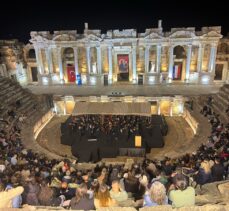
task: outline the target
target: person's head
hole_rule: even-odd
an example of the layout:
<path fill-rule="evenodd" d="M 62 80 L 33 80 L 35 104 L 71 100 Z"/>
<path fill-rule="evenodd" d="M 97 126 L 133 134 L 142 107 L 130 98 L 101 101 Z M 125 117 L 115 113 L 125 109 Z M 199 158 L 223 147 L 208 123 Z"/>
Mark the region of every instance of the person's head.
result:
<path fill-rule="evenodd" d="M 71 175 L 71 171 L 69 170 L 66 171 L 66 176 L 70 176 Z"/>
<path fill-rule="evenodd" d="M 201 167 L 204 171 L 206 173 L 210 173 L 211 172 L 211 168 L 209 162 L 205 160 L 202 162 L 201 163 Z"/>
<path fill-rule="evenodd" d="M 84 182 L 88 182 L 89 178 L 89 176 L 87 172 L 86 172 L 82 174 L 82 178 Z"/>
<path fill-rule="evenodd" d="M 106 184 L 101 184 L 99 187 L 98 191 L 95 195 L 95 198 L 98 199 L 101 207 L 107 207 L 109 204 L 108 205 L 110 198 L 111 200 L 110 193 Z"/>
<path fill-rule="evenodd" d="M 159 205 L 161 205 L 165 203 L 166 195 L 166 191 L 165 186 L 161 183 L 157 181 L 155 181 L 151 186 L 150 190 L 150 194 L 151 200 Z"/>
<path fill-rule="evenodd" d="M 182 174 L 176 174 L 173 179 L 175 187 L 180 190 L 182 190 L 182 191 L 186 189 L 188 185 L 186 177 Z"/>
<path fill-rule="evenodd" d="M 49 182 L 48 179 L 43 179 L 41 182 L 41 187 L 45 187 L 48 186 Z"/>
<path fill-rule="evenodd" d="M 107 174 L 107 170 L 104 166 L 104 168 L 102 168 L 101 175 L 106 175 Z"/>
<path fill-rule="evenodd" d="M 68 187 L 68 186 L 67 182 L 62 182 L 61 187 L 63 189 L 67 189 Z"/>
<path fill-rule="evenodd" d="M 218 157 L 215 158 L 215 163 L 218 164 L 220 163 L 220 158 Z"/>
<path fill-rule="evenodd" d="M 79 202 L 81 199 L 82 198 L 87 196 L 87 190 L 88 192 L 87 185 L 84 183 L 83 183 L 79 185 L 76 190 L 76 203 L 80 203 Z"/>
<path fill-rule="evenodd" d="M 117 192 L 121 191 L 120 190 L 120 184 L 119 180 L 113 180 L 112 183 L 112 191 Z"/>

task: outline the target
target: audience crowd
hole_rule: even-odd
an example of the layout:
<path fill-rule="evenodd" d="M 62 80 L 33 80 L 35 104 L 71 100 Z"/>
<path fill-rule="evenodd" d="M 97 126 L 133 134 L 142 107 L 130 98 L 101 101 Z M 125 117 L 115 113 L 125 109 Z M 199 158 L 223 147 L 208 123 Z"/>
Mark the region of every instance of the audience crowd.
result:
<path fill-rule="evenodd" d="M 170 204 L 174 207 L 190 206 L 195 204 L 195 187 L 216 181 L 228 179 L 229 138 L 229 125 L 225 125 L 219 121 L 219 116 L 212 111 L 211 102 L 208 102 L 203 108 L 201 112 L 209 121 L 212 127 L 212 131 L 206 144 L 201 145 L 197 151 L 175 159 L 171 159 L 167 157 L 163 160 L 150 160 L 146 159 L 141 163 L 136 163 L 131 166 L 126 165 L 121 165 L 107 166 L 103 163 L 97 164 L 95 168 L 86 170 L 77 169 L 75 162 L 65 159 L 61 161 L 55 160 L 50 160 L 45 157 L 26 149 L 21 140 L 21 125 L 24 124 L 17 120 L 11 128 L 10 122 L 17 118 L 17 111 L 12 112 L 8 112 L 8 120 L 0 119 L 1 126 L 0 135 L 0 208 L 9 207 L 19 208 L 25 205 L 44 206 L 62 206 L 66 208 L 90 210 L 102 207 L 125 206 L 143 207 L 144 206 L 154 206 Z M 83 117 L 73 119 L 71 123 L 73 127 L 79 127 L 83 130 L 90 128 L 92 133 L 102 128 L 105 132 L 109 133 L 117 127 L 120 132 L 123 130 L 138 130 L 138 121 L 146 121 L 150 127 L 150 122 L 147 118 L 118 116 L 106 116 L 98 118 L 82 116 Z"/>

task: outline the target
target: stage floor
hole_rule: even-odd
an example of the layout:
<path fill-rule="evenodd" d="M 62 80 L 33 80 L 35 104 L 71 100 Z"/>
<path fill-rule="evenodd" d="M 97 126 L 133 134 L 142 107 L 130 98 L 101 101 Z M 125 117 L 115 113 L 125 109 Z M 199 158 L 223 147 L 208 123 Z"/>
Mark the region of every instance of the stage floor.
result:
<path fill-rule="evenodd" d="M 169 130 L 167 136 L 164 136 L 165 145 L 163 148 L 151 149 L 151 152 L 147 156 L 148 158 L 153 159 L 162 159 L 164 156 L 175 157 L 179 156 L 184 153 L 188 152 L 192 152 L 198 147 L 200 143 L 192 142 L 194 135 L 191 129 L 185 120 L 181 117 L 166 117 L 166 121 L 168 125 Z M 60 125 L 67 120 L 68 116 L 54 116 L 53 118 L 41 132 L 38 137 L 37 140 L 40 145 L 52 152 L 62 156 L 67 155 L 68 157 L 72 157 L 71 148 L 72 147 L 60 144 L 60 135 L 61 137 Z"/>

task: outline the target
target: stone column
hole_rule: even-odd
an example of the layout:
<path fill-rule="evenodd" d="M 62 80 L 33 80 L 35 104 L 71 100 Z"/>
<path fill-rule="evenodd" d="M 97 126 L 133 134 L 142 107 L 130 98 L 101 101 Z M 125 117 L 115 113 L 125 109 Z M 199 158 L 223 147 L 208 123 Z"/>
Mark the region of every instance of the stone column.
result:
<path fill-rule="evenodd" d="M 156 63 L 157 61 L 156 66 L 156 72 L 159 73 L 160 73 L 160 68 L 161 70 L 160 66 L 161 68 L 161 45 L 157 45 L 157 56 Z"/>
<path fill-rule="evenodd" d="M 97 51 L 97 69 L 98 67 L 97 73 L 100 74 L 102 73 L 102 68 L 101 53 L 101 47 L 99 46 L 96 47 Z"/>
<path fill-rule="evenodd" d="M 74 52 L 74 60 L 75 70 L 76 80 L 77 78 L 78 73 L 79 75 L 78 64 L 78 51 L 77 47 L 75 47 L 73 48 Z M 76 82 L 77 84 L 77 79 Z"/>
<path fill-rule="evenodd" d="M 45 50 L 46 54 L 46 58 L 48 63 L 48 66 L 49 74 L 53 73 L 53 63 L 52 56 L 52 52 L 51 48 L 46 48 Z"/>
<path fill-rule="evenodd" d="M 215 62 L 216 58 L 217 46 L 214 42 L 213 44 L 211 44 L 210 58 L 209 62 L 208 67 L 209 72 L 213 74 L 215 73 Z"/>
<path fill-rule="evenodd" d="M 111 80 L 112 80 L 112 73 L 113 75 L 112 70 L 112 46 L 108 46 L 108 56 L 109 70 L 108 79 Z"/>
<path fill-rule="evenodd" d="M 145 48 L 145 73 L 148 73 L 149 71 L 149 52 L 150 46 L 146 45 Z"/>
<path fill-rule="evenodd" d="M 132 79 L 133 77 L 132 81 L 135 82 L 136 82 L 137 77 L 136 62 L 136 45 L 133 45 L 132 48 L 132 72 L 133 70 Z"/>
<path fill-rule="evenodd" d="M 87 62 L 87 66 L 88 74 L 92 73 L 91 72 L 91 57 L 90 46 L 87 46 L 86 49 L 86 54 Z"/>
<path fill-rule="evenodd" d="M 202 71 L 202 63 L 203 59 L 204 45 L 200 44 L 198 50 L 197 66 L 197 71 L 200 72 Z"/>
<path fill-rule="evenodd" d="M 173 63 L 174 65 L 173 56 L 173 52 L 174 46 L 170 46 L 169 53 L 169 74 L 168 75 L 169 79 L 172 79 L 173 77 Z"/>
<path fill-rule="evenodd" d="M 158 100 L 157 103 L 157 112 L 159 116 L 161 114 L 160 105 L 160 100 Z"/>
<path fill-rule="evenodd" d="M 191 58 L 192 46 L 193 45 L 189 44 L 187 49 L 187 53 L 186 68 L 186 74 L 185 78 L 186 82 L 189 81 L 190 72 Z"/>
<path fill-rule="evenodd" d="M 60 46 L 57 50 L 58 63 L 59 67 L 60 82 L 61 83 L 63 84 L 65 82 L 64 79 L 63 67 L 62 60 L 61 48 Z"/>
<path fill-rule="evenodd" d="M 44 72 L 42 68 L 42 66 L 40 58 L 40 51 L 39 53 L 40 49 L 36 47 L 34 47 L 36 58 L 37 67 L 39 74 L 43 74 Z"/>

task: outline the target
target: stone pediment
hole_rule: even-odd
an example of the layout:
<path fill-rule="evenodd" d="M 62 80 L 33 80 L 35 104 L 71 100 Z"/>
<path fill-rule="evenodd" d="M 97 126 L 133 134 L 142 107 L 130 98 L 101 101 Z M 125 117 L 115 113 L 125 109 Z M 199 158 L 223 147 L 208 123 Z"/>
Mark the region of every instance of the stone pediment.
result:
<path fill-rule="evenodd" d="M 203 34 L 202 37 L 215 37 L 220 38 L 223 36 L 221 34 L 215 31 L 210 31 L 210 32 Z"/>
<path fill-rule="evenodd" d="M 41 36 L 42 35 L 36 35 L 38 36 L 33 36 L 31 40 L 30 38 L 30 42 L 33 43 L 47 43 L 49 40 L 48 39 Z"/>
<path fill-rule="evenodd" d="M 63 34 L 55 36 L 52 40 L 55 41 L 75 41 L 76 39 L 76 37 L 70 34 Z"/>
<path fill-rule="evenodd" d="M 99 41 L 99 42 L 103 40 L 103 39 L 93 34 L 88 34 L 90 35 L 87 35 L 83 38 L 79 41 L 87 42 L 94 41 Z"/>
<path fill-rule="evenodd" d="M 168 36 L 171 38 L 193 38 L 197 36 L 193 33 L 194 32 L 182 30 L 180 31 L 176 31 Z"/>
<path fill-rule="evenodd" d="M 128 29 L 124 30 L 121 31 L 119 30 L 114 30 L 112 31 L 114 39 L 115 38 L 120 38 L 131 37 L 135 38 L 137 35 L 136 30 L 132 29 Z"/>
<path fill-rule="evenodd" d="M 151 33 L 146 36 L 145 35 L 145 39 L 162 39 L 163 37 L 157 33 L 153 32 Z"/>

